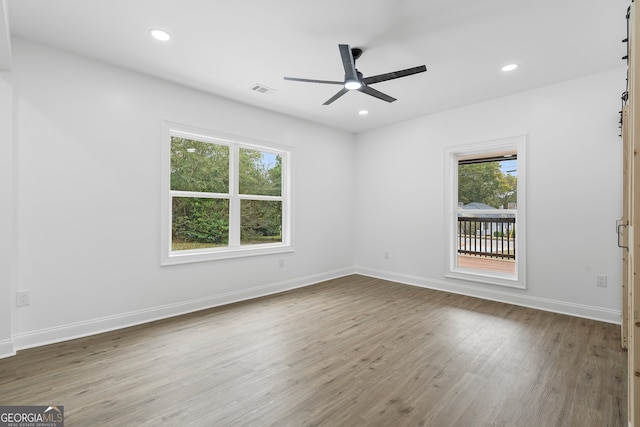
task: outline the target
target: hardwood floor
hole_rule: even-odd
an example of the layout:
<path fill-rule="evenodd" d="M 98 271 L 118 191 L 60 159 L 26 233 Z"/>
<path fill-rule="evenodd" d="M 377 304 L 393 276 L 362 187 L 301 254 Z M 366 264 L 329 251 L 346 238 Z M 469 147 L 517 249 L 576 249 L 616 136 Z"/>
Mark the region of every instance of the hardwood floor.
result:
<path fill-rule="evenodd" d="M 620 347 L 619 326 L 420 288 L 359 276 L 350 276 L 301 289 L 117 331 L 19 352 L 15 357 L 0 359 L 0 405 L 64 405 L 66 426 L 474 426 L 626 426 L 626 354 Z"/>

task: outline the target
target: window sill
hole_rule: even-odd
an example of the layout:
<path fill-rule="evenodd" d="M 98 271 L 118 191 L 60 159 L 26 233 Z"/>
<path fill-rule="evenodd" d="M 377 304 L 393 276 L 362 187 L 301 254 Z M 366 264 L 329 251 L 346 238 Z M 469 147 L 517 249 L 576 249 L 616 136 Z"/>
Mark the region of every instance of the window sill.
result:
<path fill-rule="evenodd" d="M 518 278 L 515 274 L 511 274 L 505 273 L 484 271 L 480 272 L 474 269 L 456 268 L 445 274 L 446 278 L 456 279 L 500 286 L 522 289 L 526 289 L 526 283 Z"/>
<path fill-rule="evenodd" d="M 269 255 L 294 252 L 294 248 L 290 245 L 280 244 L 278 245 L 260 245 L 260 247 L 252 246 L 248 246 L 237 248 L 219 248 L 178 251 L 173 251 L 166 255 L 162 255 L 161 266 L 166 266 L 190 263 L 242 258 L 257 256 Z"/>

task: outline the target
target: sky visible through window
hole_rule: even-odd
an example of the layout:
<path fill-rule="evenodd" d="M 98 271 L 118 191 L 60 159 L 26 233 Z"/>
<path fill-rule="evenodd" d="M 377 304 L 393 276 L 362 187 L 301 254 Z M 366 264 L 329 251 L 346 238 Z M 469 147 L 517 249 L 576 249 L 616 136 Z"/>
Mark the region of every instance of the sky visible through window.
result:
<path fill-rule="evenodd" d="M 513 159 L 515 160 L 505 160 L 500 162 L 500 168 L 503 173 L 512 175 L 513 176 L 517 176 L 517 160 Z"/>
<path fill-rule="evenodd" d="M 273 168 L 276 164 L 276 159 L 277 155 L 272 153 L 266 152 L 261 152 L 262 156 L 262 163 L 269 169 Z"/>

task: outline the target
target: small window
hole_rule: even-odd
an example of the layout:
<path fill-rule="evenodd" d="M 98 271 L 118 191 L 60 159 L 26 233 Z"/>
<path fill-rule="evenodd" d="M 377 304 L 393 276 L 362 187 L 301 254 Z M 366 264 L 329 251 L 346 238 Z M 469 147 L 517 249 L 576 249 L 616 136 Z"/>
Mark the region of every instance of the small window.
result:
<path fill-rule="evenodd" d="M 525 228 L 523 204 L 524 196 L 524 137 L 468 146 L 447 150 L 448 178 L 449 187 L 447 191 L 449 211 L 447 218 L 448 260 L 447 277 L 451 277 L 501 285 L 525 288 L 525 263 L 524 242 Z"/>
<path fill-rule="evenodd" d="M 291 251 L 290 206 L 288 182 L 289 152 L 273 145 L 261 144 L 237 138 L 188 129 L 182 126 L 166 125 L 163 183 L 164 188 L 162 264 L 172 264 Z"/>

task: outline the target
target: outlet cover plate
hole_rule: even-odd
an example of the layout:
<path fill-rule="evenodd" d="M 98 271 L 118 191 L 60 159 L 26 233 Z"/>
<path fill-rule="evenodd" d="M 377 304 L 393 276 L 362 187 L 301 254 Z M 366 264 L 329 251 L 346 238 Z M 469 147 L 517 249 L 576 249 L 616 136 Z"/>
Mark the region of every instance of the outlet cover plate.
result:
<path fill-rule="evenodd" d="M 26 306 L 30 305 L 30 295 L 29 291 L 20 291 L 16 293 L 16 305 L 17 307 Z"/>

